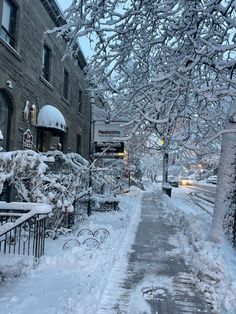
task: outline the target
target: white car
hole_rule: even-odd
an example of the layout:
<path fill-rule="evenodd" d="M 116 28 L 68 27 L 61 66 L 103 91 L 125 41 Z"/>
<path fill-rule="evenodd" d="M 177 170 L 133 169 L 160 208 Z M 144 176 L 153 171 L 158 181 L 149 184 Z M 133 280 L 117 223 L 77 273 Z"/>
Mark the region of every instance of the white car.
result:
<path fill-rule="evenodd" d="M 216 184 L 217 184 L 217 176 L 215 175 L 208 177 L 206 181 L 207 183 Z"/>

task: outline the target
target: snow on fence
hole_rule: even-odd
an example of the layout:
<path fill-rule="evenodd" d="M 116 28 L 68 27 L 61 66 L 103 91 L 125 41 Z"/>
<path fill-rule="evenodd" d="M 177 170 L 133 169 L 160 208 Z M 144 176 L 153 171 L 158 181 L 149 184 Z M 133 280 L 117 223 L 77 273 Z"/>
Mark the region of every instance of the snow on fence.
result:
<path fill-rule="evenodd" d="M 93 193 L 91 197 L 91 201 L 93 209 L 93 211 L 106 211 L 115 210 L 119 210 L 118 204 L 120 204 L 116 196 L 110 195 L 97 194 Z"/>
<path fill-rule="evenodd" d="M 48 216 L 52 211 L 52 207 L 50 205 L 44 204 L 16 202 L 8 203 L 4 202 L 0 202 L 0 253 L 7 254 L 11 254 L 32 255 L 38 258 L 44 254 L 45 234 L 46 220 Z"/>

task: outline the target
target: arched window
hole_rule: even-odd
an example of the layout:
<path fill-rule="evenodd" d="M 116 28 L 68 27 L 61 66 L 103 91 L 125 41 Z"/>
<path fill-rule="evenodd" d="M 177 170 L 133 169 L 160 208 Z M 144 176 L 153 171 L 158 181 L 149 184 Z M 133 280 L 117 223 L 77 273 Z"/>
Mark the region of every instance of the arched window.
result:
<path fill-rule="evenodd" d="M 0 149 L 1 151 L 5 151 L 9 150 L 10 127 L 11 117 L 12 110 L 10 109 L 12 108 L 10 99 L 9 98 L 4 92 L 0 90 L 0 137 Z"/>

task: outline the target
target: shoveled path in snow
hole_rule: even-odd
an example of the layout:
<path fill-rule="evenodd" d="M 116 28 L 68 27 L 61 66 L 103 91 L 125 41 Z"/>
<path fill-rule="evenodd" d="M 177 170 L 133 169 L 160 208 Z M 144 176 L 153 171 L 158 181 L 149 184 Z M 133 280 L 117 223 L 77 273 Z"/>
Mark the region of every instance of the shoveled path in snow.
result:
<path fill-rule="evenodd" d="M 144 192 L 142 202 L 142 212 L 141 221 L 138 228 L 135 241 L 130 254 L 127 275 L 127 277 L 122 284 L 121 293 L 116 304 L 111 308 L 103 311 L 107 313 L 115 313 L 142 314 L 149 313 L 153 314 L 200 313 L 211 313 L 210 307 L 205 300 L 203 295 L 197 290 L 193 276 L 181 257 L 176 254 L 167 254 L 175 248 L 168 241 L 169 236 L 175 235 L 177 231 L 168 221 L 166 218 L 164 207 L 161 199 L 158 199 L 158 194 L 149 192 Z"/>

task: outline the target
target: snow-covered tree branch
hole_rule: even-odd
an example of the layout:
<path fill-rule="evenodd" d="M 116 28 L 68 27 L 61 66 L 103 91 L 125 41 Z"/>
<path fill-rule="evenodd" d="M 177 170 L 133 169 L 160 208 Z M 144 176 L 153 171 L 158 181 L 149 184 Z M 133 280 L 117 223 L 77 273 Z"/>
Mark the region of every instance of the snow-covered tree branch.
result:
<path fill-rule="evenodd" d="M 108 95 L 118 115 L 125 113 L 133 125 L 133 133 L 144 130 L 148 122 L 155 122 L 154 134 L 164 141 L 163 150 L 166 155 L 172 145 L 192 147 L 200 157 L 209 152 L 209 147 L 202 145 L 211 139 L 215 140 L 215 134 L 223 134 L 223 141 L 226 135 L 235 137 L 235 133 L 227 134 L 224 130 L 226 113 L 233 104 L 236 93 L 235 84 L 235 63 L 236 44 L 235 1 L 215 0 L 211 1 L 203 0 L 150 0 L 144 1 L 132 0 L 127 2 L 122 0 L 98 0 L 90 1 L 74 0 L 71 6 L 64 14 L 69 24 L 54 30 L 58 35 L 67 39 L 67 52 L 77 53 L 79 38 L 86 36 L 93 42 L 95 52 L 88 67 L 88 79 L 93 81 L 100 90 Z M 224 211 L 229 210 L 229 202 L 224 202 Z M 219 185 L 218 192 L 222 194 L 223 186 Z M 216 210 L 220 210 L 218 205 L 216 203 Z M 227 149 L 224 142 L 222 148 Z"/>

